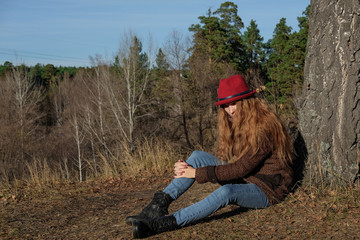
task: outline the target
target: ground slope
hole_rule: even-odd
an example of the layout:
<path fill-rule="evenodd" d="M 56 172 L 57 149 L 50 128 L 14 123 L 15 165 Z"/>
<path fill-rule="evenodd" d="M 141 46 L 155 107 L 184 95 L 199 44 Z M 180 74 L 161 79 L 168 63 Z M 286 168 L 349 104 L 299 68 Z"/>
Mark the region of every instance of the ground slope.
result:
<path fill-rule="evenodd" d="M 165 187 L 169 182 L 170 176 L 153 178 L 120 179 L 114 178 L 79 184 L 59 184 L 44 188 L 43 191 L 18 188 L 16 192 L 3 189 L 0 193 L 0 239 L 132 239 L 131 227 L 125 224 L 125 216 L 136 213 L 151 200 L 154 192 Z M 303 187 L 289 196 L 285 202 L 262 210 L 251 210 L 245 211 L 235 206 L 228 206 L 195 225 L 189 226 L 179 230 L 163 233 L 148 239 L 212 239 L 360 239 L 360 210 L 359 206 L 360 196 L 359 188 L 346 189 L 341 191 L 328 189 L 324 190 L 312 189 Z M 170 212 L 189 205 L 203 198 L 219 185 L 209 184 L 199 185 L 195 183 L 191 189 L 171 205 Z"/>

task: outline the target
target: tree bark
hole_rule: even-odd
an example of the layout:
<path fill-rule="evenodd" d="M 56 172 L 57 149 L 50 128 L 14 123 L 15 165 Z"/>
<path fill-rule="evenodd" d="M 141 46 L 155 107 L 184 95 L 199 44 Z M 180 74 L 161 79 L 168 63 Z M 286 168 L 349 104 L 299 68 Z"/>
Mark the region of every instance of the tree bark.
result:
<path fill-rule="evenodd" d="M 336 1 L 320 0 L 312 0 L 309 18 L 309 32 L 307 53 L 304 73 L 305 77 L 304 90 L 299 109 L 300 129 L 308 152 L 305 177 L 318 183 L 334 184 L 345 183 L 350 183 L 354 181 L 359 172 L 360 150 L 360 23 L 360 0 L 340 0 Z"/>

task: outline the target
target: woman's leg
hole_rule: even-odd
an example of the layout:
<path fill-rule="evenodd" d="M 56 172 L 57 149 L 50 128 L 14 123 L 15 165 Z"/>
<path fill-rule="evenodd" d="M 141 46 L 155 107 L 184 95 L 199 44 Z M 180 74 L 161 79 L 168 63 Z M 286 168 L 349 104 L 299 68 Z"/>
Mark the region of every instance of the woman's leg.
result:
<path fill-rule="evenodd" d="M 212 193 L 204 199 L 186 208 L 181 209 L 173 214 L 176 219 L 177 224 L 180 226 L 184 226 L 208 216 L 216 211 L 221 208 L 225 207 L 230 203 L 234 203 L 242 207 L 249 208 L 264 208 L 269 206 L 268 200 L 262 190 L 256 185 L 251 183 L 249 184 L 227 184 L 219 188 Z"/>
<path fill-rule="evenodd" d="M 165 216 L 168 212 L 168 208 L 171 202 L 176 199 L 190 187 L 193 183 L 195 179 L 178 178 L 173 180 L 165 190 L 155 193 L 153 200 L 137 215 L 129 216 L 125 219 L 127 224 L 133 224 L 134 220 L 145 219 L 152 219 L 158 217 Z M 219 165 L 220 161 L 212 155 L 208 153 L 200 151 L 194 151 L 188 159 L 187 162 L 189 165 L 195 168 L 199 167 L 215 165 Z"/>
<path fill-rule="evenodd" d="M 220 165 L 222 164 L 220 160 L 214 156 L 208 153 L 201 151 L 194 151 L 187 160 L 188 165 L 192 166 L 194 168 L 204 167 L 207 166 L 213 166 Z M 173 199 L 177 199 L 180 196 L 193 184 L 195 180 L 194 179 L 184 178 L 176 178 L 162 191 L 170 195 Z"/>

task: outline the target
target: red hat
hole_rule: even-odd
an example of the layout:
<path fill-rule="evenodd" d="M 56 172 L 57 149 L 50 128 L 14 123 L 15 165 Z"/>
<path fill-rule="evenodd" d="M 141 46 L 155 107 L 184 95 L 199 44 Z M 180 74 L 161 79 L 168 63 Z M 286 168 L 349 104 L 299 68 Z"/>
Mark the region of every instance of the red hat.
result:
<path fill-rule="evenodd" d="M 240 75 L 235 75 L 228 78 L 220 80 L 218 91 L 218 102 L 215 103 L 216 107 L 217 106 L 233 102 L 242 99 L 247 98 L 255 94 L 256 90 L 250 90 L 246 82 L 242 76 Z"/>

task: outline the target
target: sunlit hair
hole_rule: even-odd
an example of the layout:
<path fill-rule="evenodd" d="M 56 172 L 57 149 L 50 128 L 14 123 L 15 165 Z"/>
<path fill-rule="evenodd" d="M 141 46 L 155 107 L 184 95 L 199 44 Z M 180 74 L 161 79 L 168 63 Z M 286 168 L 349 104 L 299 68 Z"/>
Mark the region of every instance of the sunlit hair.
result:
<path fill-rule="evenodd" d="M 228 115 L 223 107 L 221 107 L 218 114 L 219 146 L 219 155 L 220 159 L 231 162 L 235 153 L 237 159 L 247 153 L 254 155 L 257 153 L 262 146 L 270 146 L 273 152 L 277 154 L 282 164 L 289 165 L 292 161 L 292 144 L 289 134 L 277 115 L 272 111 L 264 101 L 253 97 L 254 98 L 242 99 L 236 103 L 236 111 L 235 116 L 231 122 Z"/>

